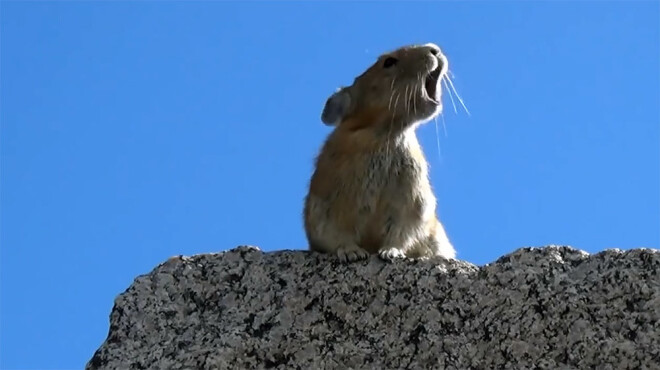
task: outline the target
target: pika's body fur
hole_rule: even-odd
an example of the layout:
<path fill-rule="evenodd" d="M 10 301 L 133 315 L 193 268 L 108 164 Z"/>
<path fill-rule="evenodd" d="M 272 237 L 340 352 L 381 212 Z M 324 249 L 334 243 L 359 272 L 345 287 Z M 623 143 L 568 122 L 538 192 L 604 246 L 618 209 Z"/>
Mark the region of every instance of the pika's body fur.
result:
<path fill-rule="evenodd" d="M 435 44 L 406 46 L 381 56 L 377 62 L 355 80 L 352 86 L 340 89 L 327 100 L 322 116 L 323 122 L 336 127 L 326 140 L 316 160 L 316 166 L 304 205 L 304 225 L 311 250 L 336 254 L 342 260 L 359 260 L 377 252 L 382 258 L 441 256 L 454 259 L 455 251 L 436 215 L 436 201 L 428 177 L 428 166 L 415 133 L 416 126 L 438 115 L 441 111 L 440 94 L 440 82 L 447 69 L 447 60 Z"/>

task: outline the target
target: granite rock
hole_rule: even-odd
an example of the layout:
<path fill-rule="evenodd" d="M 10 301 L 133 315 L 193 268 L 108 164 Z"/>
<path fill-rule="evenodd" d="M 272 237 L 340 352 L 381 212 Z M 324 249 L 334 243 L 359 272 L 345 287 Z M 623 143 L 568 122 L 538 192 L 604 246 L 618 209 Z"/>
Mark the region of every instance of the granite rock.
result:
<path fill-rule="evenodd" d="M 221 253 L 172 258 L 139 278 L 117 298 L 111 313 L 108 337 L 88 363 L 85 369 L 377 369 L 585 369 L 660 369 L 660 251 L 655 249 L 607 250 L 593 255 L 568 247 L 522 248 L 487 265 L 477 266 L 458 260 L 433 259 L 386 262 L 376 257 L 353 263 L 340 263 L 335 257 L 307 251 L 262 252 L 258 248 L 245 246 Z"/>

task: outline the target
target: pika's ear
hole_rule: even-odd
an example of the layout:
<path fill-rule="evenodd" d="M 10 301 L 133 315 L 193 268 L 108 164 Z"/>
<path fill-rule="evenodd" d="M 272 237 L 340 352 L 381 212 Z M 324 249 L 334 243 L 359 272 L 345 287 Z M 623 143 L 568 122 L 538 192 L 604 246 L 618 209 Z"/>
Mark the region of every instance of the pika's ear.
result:
<path fill-rule="evenodd" d="M 348 88 L 342 87 L 330 96 L 327 100 L 321 116 L 322 122 L 328 125 L 335 126 L 339 124 L 348 112 L 351 104 L 351 97 Z"/>

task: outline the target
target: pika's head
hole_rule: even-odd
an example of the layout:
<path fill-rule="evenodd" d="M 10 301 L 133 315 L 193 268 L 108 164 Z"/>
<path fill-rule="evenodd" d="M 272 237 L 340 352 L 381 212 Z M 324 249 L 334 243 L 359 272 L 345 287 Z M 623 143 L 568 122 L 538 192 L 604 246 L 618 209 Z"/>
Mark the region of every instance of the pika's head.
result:
<path fill-rule="evenodd" d="M 431 43 L 423 45 L 408 45 L 380 56 L 376 62 L 357 78 L 351 86 L 341 88 L 328 98 L 322 113 L 322 121 L 328 125 L 339 125 L 350 118 L 365 119 L 369 121 L 361 124 L 378 127 L 389 128 L 393 125 L 403 129 L 418 123 L 427 121 L 438 115 L 442 111 L 440 83 L 448 68 L 448 61 L 437 45 Z"/>

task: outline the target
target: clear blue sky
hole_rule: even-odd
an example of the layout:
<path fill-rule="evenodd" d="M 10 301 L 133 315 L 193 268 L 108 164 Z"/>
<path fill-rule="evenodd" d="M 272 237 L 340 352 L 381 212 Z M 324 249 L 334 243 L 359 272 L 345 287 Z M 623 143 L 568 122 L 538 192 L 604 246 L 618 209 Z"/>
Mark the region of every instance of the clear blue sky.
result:
<path fill-rule="evenodd" d="M 270 250 L 307 248 L 300 214 L 313 159 L 330 129 L 319 121 L 325 98 L 339 85 L 348 84 L 384 51 L 409 43 L 436 42 L 447 53 L 457 89 L 472 113 L 455 112 L 445 94 L 446 135 L 431 122 L 418 131 L 431 166 L 431 180 L 438 197 L 440 215 L 461 259 L 482 265 L 520 247 L 565 243 L 592 253 L 608 248 L 659 247 L 660 90 L 658 2 L 365 2 L 361 3 L 171 2 L 3 2 L 1 38 L 1 287 L 0 368 L 81 368 L 107 336 L 109 314 L 114 300 L 132 281 L 172 255 L 214 252 L 249 243 Z"/>

